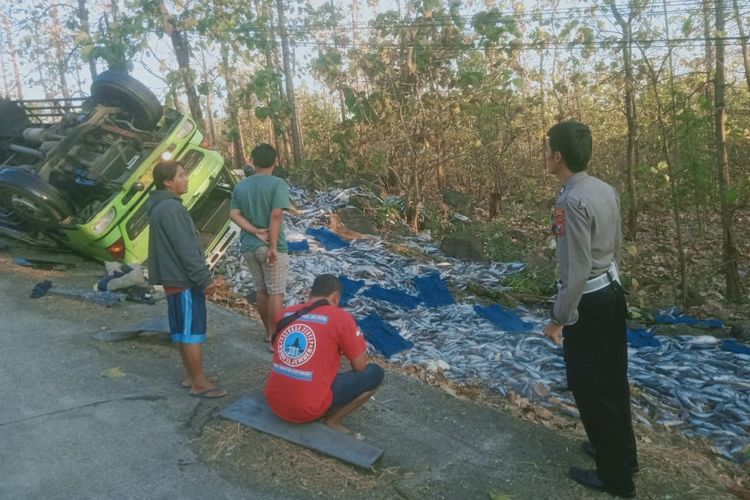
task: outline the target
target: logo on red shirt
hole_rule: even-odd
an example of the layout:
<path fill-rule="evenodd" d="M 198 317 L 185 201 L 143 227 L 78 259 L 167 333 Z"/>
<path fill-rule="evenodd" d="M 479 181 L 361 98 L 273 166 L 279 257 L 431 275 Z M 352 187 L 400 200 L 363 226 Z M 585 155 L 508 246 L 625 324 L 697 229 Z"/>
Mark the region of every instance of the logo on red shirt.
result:
<path fill-rule="evenodd" d="M 293 367 L 297 367 L 306 363 L 313 356 L 316 346 L 316 339 L 313 331 L 308 325 L 296 323 L 289 326 L 280 334 L 280 338 L 277 345 L 281 347 L 278 353 L 279 360 L 288 366 Z"/>

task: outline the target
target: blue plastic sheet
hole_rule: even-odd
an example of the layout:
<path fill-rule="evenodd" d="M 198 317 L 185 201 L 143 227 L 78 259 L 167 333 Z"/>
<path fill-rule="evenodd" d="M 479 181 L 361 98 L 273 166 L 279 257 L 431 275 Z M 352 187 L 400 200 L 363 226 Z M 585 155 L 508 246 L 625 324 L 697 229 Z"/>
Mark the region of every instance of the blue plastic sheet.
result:
<path fill-rule="evenodd" d="M 338 277 L 342 287 L 342 293 L 340 303 L 342 307 L 347 305 L 348 301 L 365 285 L 364 281 L 358 280 L 353 280 L 343 276 Z"/>
<path fill-rule="evenodd" d="M 667 324 L 681 324 L 704 328 L 723 328 L 723 322 L 718 319 L 712 319 L 702 320 L 689 316 L 685 315 L 676 307 L 672 307 L 666 309 L 660 310 L 654 319 L 654 323 Z"/>
<path fill-rule="evenodd" d="M 333 232 L 324 227 L 319 228 L 308 228 L 305 233 L 312 236 L 322 245 L 328 250 L 343 248 L 349 247 L 349 242 Z"/>
<path fill-rule="evenodd" d="M 503 330 L 509 332 L 519 332 L 528 331 L 533 328 L 533 324 L 522 320 L 516 313 L 511 310 L 497 304 L 493 304 L 487 307 L 476 305 L 474 307 L 475 312 Z"/>
<path fill-rule="evenodd" d="M 414 309 L 420 304 L 421 300 L 417 297 L 408 294 L 400 290 L 385 288 L 378 285 L 374 285 L 364 291 L 363 295 L 374 299 L 386 301 L 402 307 L 406 309 Z"/>
<path fill-rule="evenodd" d="M 721 349 L 725 351 L 733 352 L 739 354 L 750 355 L 750 346 L 739 342 L 733 339 L 724 339 L 721 344 Z"/>
<path fill-rule="evenodd" d="M 365 338 L 373 347 L 386 357 L 390 357 L 394 354 L 413 347 L 413 342 L 404 339 L 394 327 L 383 321 L 379 315 L 374 313 L 358 321 L 359 328 L 364 332 Z"/>
<path fill-rule="evenodd" d="M 421 277 L 414 278 L 414 283 L 419 293 L 420 299 L 429 307 L 436 307 L 446 305 L 454 304 L 455 300 L 445 282 L 438 273 L 434 273 Z"/>
<path fill-rule="evenodd" d="M 661 343 L 654 335 L 651 331 L 643 328 L 627 330 L 627 341 L 630 346 L 634 348 L 651 347 L 659 347 Z"/>
<path fill-rule="evenodd" d="M 289 241 L 287 244 L 288 248 L 288 252 L 292 253 L 293 252 L 302 252 L 309 251 L 309 245 L 307 240 L 305 239 L 299 241 Z"/>

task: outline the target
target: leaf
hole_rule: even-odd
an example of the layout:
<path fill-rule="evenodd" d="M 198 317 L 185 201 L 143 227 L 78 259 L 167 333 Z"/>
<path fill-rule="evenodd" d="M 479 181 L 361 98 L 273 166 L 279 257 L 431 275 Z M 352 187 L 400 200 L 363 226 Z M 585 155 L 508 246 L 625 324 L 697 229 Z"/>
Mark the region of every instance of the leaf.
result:
<path fill-rule="evenodd" d="M 493 491 L 488 491 L 488 496 L 490 500 L 509 500 L 512 498 L 504 494 Z"/>
<path fill-rule="evenodd" d="M 636 245 L 634 244 L 630 244 L 625 247 L 625 248 L 628 254 L 632 257 L 634 257 L 638 255 L 638 249 Z"/>
<path fill-rule="evenodd" d="M 100 376 L 113 379 L 118 378 L 124 378 L 125 374 L 120 367 L 115 367 L 104 370 L 100 374 Z"/>

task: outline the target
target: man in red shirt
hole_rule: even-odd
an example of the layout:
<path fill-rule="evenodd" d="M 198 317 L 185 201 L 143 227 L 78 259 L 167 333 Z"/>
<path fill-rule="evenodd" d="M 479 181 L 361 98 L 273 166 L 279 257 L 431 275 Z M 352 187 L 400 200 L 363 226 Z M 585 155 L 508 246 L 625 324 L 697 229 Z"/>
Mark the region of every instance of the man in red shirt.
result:
<path fill-rule="evenodd" d="M 341 295 L 341 285 L 337 277 L 328 274 L 319 276 L 314 281 L 309 302 L 285 308 L 277 319 L 278 325 L 273 342 L 275 349 L 272 368 L 265 389 L 265 396 L 272 411 L 282 419 L 294 423 L 304 423 L 323 418 L 323 423 L 341 432 L 350 432 L 341 422 L 342 418 L 358 408 L 374 394 L 384 378 L 384 371 L 379 365 L 368 363 L 365 340 L 353 317 L 339 306 Z M 341 353 L 349 360 L 353 370 L 339 373 Z"/>

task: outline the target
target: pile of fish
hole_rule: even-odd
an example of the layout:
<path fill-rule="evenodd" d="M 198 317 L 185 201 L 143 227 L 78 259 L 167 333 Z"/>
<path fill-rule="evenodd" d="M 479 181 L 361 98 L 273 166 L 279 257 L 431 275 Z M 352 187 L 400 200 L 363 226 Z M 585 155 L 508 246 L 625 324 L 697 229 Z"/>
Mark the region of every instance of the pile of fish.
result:
<path fill-rule="evenodd" d="M 415 344 L 413 348 L 394 355 L 389 359 L 404 365 L 418 365 L 436 371 L 457 382 L 480 382 L 504 397 L 511 391 L 545 407 L 552 407 L 571 415 L 578 415 L 572 397 L 567 389 L 561 348 L 544 337 L 540 331 L 548 316 L 548 310 L 517 309 L 522 318 L 534 326 L 526 333 L 506 333 L 476 314 L 472 307 L 479 301 L 471 296 L 462 302 L 437 308 L 421 306 L 411 310 L 363 296 L 361 290 L 349 300 L 346 309 L 359 319 L 375 312 Z M 750 436 L 750 356 L 721 351 L 714 337 L 658 336 L 661 346 L 630 349 L 629 378 L 634 387 L 634 417 L 649 427 L 654 423 L 678 429 L 687 436 L 707 438 L 714 452 L 730 460 L 746 462 Z M 295 205 L 303 210 L 285 217 L 285 233 L 289 241 L 308 239 L 310 251 L 291 255 L 286 304 L 305 301 L 312 282 L 317 275 L 329 273 L 418 295 L 412 281 L 414 277 L 436 272 L 455 290 L 465 290 L 468 283 L 478 283 L 489 289 L 503 290 L 502 279 L 524 267 L 519 263 L 486 263 L 466 262 L 443 255 L 428 234 L 420 234 L 402 242 L 421 251 L 420 258 L 405 257 L 388 250 L 380 238 L 355 239 L 346 249 L 326 250 L 304 234 L 307 228 L 327 225 L 330 213 L 336 208 L 345 206 L 350 196 L 360 193 L 355 188 L 315 193 L 292 189 Z M 252 279 L 240 256 L 239 241 L 235 241 L 219 269 L 230 281 L 235 291 L 247 296 L 252 293 Z"/>

